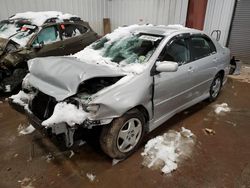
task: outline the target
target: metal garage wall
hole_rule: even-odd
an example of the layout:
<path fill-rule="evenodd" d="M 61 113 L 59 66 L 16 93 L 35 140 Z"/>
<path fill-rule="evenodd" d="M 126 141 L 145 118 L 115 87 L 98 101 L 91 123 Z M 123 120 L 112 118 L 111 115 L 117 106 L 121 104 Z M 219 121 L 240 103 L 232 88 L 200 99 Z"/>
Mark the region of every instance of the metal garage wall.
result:
<path fill-rule="evenodd" d="M 18 12 L 33 11 L 40 11 L 53 10 L 65 12 L 75 14 L 81 17 L 85 20 L 89 22 L 93 29 L 99 33 L 100 35 L 102 32 L 102 20 L 105 15 L 104 10 L 105 12 L 104 5 L 106 2 L 106 0 L 0 0 L 0 19 L 5 19 L 10 16 Z"/>
<path fill-rule="evenodd" d="M 238 0 L 236 6 L 235 13 L 233 19 L 231 32 L 229 38 L 229 47 L 231 50 L 232 55 L 236 56 L 237 59 L 239 59 L 245 63 L 250 63 L 250 1 L 248 0 Z"/>
<path fill-rule="evenodd" d="M 32 11 L 55 10 L 75 14 L 81 17 L 85 20 L 88 21 L 94 30 L 101 34 L 103 33 L 103 29 L 102 22 L 103 18 L 107 17 L 111 19 L 111 24 L 112 30 L 120 26 L 138 23 L 164 24 L 164 25 L 177 23 L 185 25 L 188 4 L 188 0 L 0 0 L 0 19 L 5 19 L 10 16 L 18 12 Z"/>
<path fill-rule="evenodd" d="M 223 45 L 225 46 L 227 41 L 228 35 L 232 17 L 234 6 L 235 0 L 208 0 L 207 8 L 206 13 L 204 27 L 204 31 L 205 31 L 209 34 L 211 34 L 213 30 L 221 30 L 221 36 L 219 42 Z"/>
<path fill-rule="evenodd" d="M 108 10 L 107 11 L 111 19 L 111 23 L 112 29 L 119 27 L 117 26 L 128 25 L 138 23 L 149 23 L 157 25 L 162 24 L 162 25 L 175 24 L 180 24 L 185 25 L 188 5 L 188 0 L 109 0 L 107 6 Z"/>

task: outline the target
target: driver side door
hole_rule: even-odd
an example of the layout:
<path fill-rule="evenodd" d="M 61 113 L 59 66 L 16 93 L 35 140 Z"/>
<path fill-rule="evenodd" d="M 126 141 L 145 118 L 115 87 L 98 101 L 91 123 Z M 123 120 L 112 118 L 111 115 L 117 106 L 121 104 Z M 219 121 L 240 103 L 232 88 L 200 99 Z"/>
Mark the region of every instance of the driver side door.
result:
<path fill-rule="evenodd" d="M 190 51 L 188 45 L 187 38 L 183 37 L 177 37 L 170 41 L 165 47 L 162 51 L 157 61 L 172 61 L 178 63 L 178 70 L 175 72 L 162 72 L 154 75 L 154 100 L 153 98 L 154 104 L 154 116 L 155 124 L 160 124 L 166 121 L 170 117 L 174 115 L 179 109 L 191 100 L 190 91 L 191 86 L 192 82 L 192 71 L 189 66 L 190 58 Z"/>
<path fill-rule="evenodd" d="M 63 42 L 61 39 L 59 31 L 57 25 L 51 25 L 46 27 L 45 27 L 38 33 L 33 42 L 32 45 L 34 57 L 54 56 L 57 56 L 64 55 L 64 49 L 63 51 L 64 45 L 63 47 Z"/>

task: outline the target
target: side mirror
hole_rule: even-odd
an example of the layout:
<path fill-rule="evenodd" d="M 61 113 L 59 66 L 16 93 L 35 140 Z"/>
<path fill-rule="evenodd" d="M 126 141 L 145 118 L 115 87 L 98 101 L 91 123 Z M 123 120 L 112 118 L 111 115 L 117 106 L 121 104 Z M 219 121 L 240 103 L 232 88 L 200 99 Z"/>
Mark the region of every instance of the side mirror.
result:
<path fill-rule="evenodd" d="M 44 45 L 44 42 L 39 42 L 41 43 L 38 43 L 34 45 L 32 45 L 33 49 L 37 50 L 41 49 Z"/>
<path fill-rule="evenodd" d="M 176 72 L 178 69 L 178 63 L 170 61 L 168 61 L 158 62 L 160 61 L 156 62 L 156 71 L 161 72 Z"/>

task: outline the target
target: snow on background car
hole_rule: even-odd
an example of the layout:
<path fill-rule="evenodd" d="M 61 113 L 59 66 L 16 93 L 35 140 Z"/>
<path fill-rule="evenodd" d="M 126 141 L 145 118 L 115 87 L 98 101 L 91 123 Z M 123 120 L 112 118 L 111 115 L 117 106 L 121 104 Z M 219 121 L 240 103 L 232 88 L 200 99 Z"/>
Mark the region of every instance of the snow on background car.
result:
<path fill-rule="evenodd" d="M 161 169 L 162 172 L 166 174 L 172 172 L 172 171 L 177 169 L 179 163 L 184 160 L 190 157 L 196 141 L 196 138 L 194 134 L 189 130 L 183 127 L 182 127 L 180 132 L 179 132 L 172 130 L 169 131 L 160 136 L 158 136 L 148 141 L 143 152 L 140 154 L 143 156 L 143 160 L 142 164 L 147 167 L 149 168 L 156 169 Z"/>
<path fill-rule="evenodd" d="M 12 23 L 5 23 L 2 25 L 0 25 L 0 37 L 8 39 L 9 38 L 16 42 L 17 43 L 21 46 L 24 47 L 34 34 L 37 27 L 41 27 L 46 21 L 46 20 L 51 18 L 55 18 L 57 22 L 61 22 L 65 19 L 69 19 L 72 17 L 77 17 L 77 16 L 70 14 L 67 13 L 63 14 L 62 12 L 54 11 L 45 11 L 41 12 L 31 12 L 17 13 L 8 20 Z M 31 22 L 31 24 L 25 24 L 20 27 L 15 24 L 20 20 L 27 20 Z"/>
<path fill-rule="evenodd" d="M 10 18 L 11 20 L 18 19 L 27 19 L 33 23 L 34 24 L 38 26 L 42 26 L 47 19 L 52 18 L 57 18 L 59 22 L 60 21 L 63 21 L 63 19 L 68 19 L 72 17 L 79 17 L 74 15 L 66 13 L 64 15 L 62 12 L 54 11 L 47 11 L 37 12 L 33 12 L 29 11 L 31 12 L 18 13 L 14 15 L 14 16 Z"/>

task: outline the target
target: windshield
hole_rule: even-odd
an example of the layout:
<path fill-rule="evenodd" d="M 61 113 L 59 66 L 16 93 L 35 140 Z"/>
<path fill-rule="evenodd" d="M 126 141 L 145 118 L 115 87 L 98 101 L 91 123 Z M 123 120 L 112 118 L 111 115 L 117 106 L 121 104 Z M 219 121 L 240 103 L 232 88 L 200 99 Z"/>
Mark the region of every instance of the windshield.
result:
<path fill-rule="evenodd" d="M 4 38 L 11 39 L 22 46 L 25 46 L 29 40 L 38 28 L 36 27 L 38 26 L 33 25 L 22 20 L 10 20 L 12 21 L 7 20 L 9 21 L 4 21 L 0 22 L 0 37 Z"/>
<path fill-rule="evenodd" d="M 152 55 L 159 44 L 163 37 L 161 36 L 152 35 L 148 34 L 136 34 L 138 35 L 134 35 L 121 38 L 117 40 L 113 41 L 110 40 L 105 37 L 101 39 L 92 45 L 92 48 L 95 50 L 101 51 L 101 55 L 104 57 L 110 58 L 111 61 L 120 64 L 124 64 L 139 63 L 141 64 L 147 61 Z"/>

